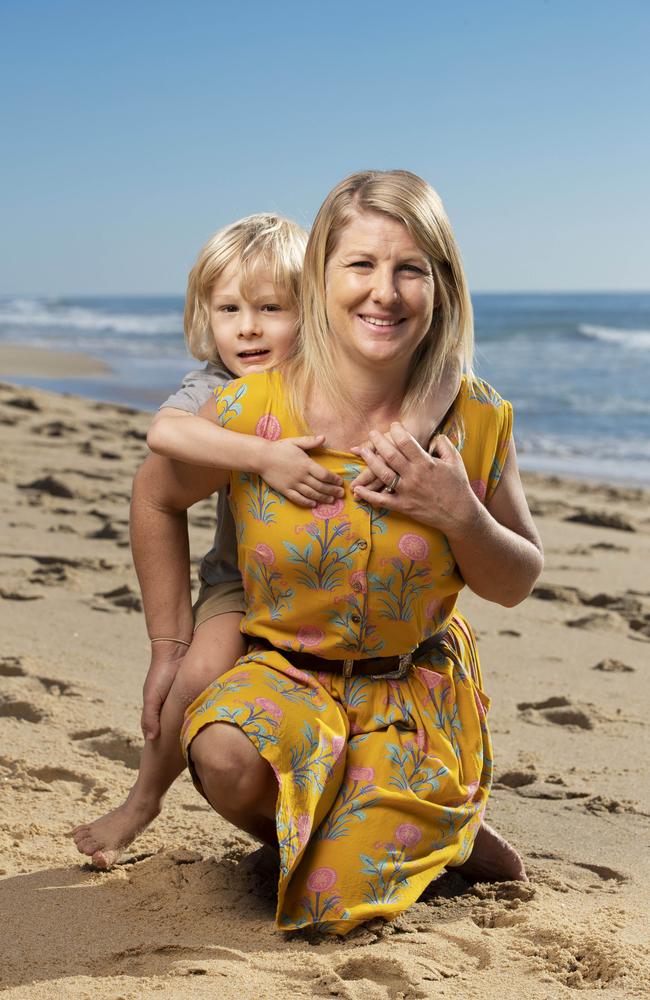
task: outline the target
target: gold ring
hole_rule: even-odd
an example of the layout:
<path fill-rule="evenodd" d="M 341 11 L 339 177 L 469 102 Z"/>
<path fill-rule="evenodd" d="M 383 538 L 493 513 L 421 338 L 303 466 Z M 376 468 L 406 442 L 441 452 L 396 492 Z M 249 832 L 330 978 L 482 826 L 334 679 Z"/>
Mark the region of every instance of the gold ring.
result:
<path fill-rule="evenodd" d="M 391 494 L 395 492 L 398 484 L 400 480 L 400 474 L 396 474 L 391 484 L 385 487 L 385 492 Z"/>

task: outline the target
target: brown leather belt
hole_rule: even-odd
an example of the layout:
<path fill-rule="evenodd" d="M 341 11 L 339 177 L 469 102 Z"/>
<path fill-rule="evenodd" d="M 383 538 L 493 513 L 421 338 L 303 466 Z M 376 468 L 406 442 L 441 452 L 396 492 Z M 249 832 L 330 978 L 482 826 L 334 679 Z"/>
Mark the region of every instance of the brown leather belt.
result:
<path fill-rule="evenodd" d="M 255 636 L 252 640 L 251 648 L 265 648 L 278 651 L 293 665 L 301 669 L 317 672 L 340 673 L 347 678 L 356 675 L 364 676 L 371 680 L 378 679 L 404 679 L 413 664 L 413 659 L 439 646 L 447 631 L 445 631 L 425 640 L 408 653 L 393 656 L 355 659 L 350 658 L 340 659 L 323 658 L 310 653 L 283 649 L 275 646 L 266 640 Z"/>

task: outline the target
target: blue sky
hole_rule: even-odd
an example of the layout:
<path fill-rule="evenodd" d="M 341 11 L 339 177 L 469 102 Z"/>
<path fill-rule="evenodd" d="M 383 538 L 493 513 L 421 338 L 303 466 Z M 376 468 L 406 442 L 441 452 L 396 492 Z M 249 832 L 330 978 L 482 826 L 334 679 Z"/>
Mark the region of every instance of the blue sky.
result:
<path fill-rule="evenodd" d="M 0 132 L 4 140 L 0 168 L 1 215 L 0 294 L 180 293 L 199 245 L 220 225 L 253 211 L 278 210 L 309 225 L 326 192 L 347 173 L 364 168 L 406 167 L 423 175 L 442 195 L 455 228 L 473 290 L 620 290 L 650 288 L 650 72 L 648 56 L 650 5 L 644 0 L 551 0 L 424 2 L 233 3 L 70 0 L 2 0 L 0 7 Z"/>

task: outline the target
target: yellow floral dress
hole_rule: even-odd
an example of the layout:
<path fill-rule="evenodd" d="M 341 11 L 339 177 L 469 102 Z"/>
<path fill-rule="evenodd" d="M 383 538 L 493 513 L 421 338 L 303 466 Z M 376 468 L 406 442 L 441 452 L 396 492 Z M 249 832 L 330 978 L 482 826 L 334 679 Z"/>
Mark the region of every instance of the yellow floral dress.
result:
<path fill-rule="evenodd" d="M 433 528 L 357 501 L 347 487 L 344 499 L 310 509 L 295 506 L 252 473 L 231 474 L 230 497 L 238 533 L 239 559 L 248 606 L 241 630 L 270 642 L 276 649 L 252 650 L 197 698 L 187 711 L 181 739 L 186 756 L 197 732 L 214 721 L 239 726 L 274 770 L 279 786 L 276 821 L 280 855 L 277 926 L 286 931 L 315 925 L 327 932 L 342 933 L 375 916 L 391 919 L 409 906 L 444 867 L 461 864 L 469 854 L 486 805 L 492 774 L 491 745 L 475 640 L 469 625 L 454 608 L 463 583 L 445 536 Z M 498 484 L 511 436 L 512 408 L 485 381 L 464 378 L 447 431 L 459 449 L 474 491 L 485 502 Z M 216 392 L 220 425 L 236 431 L 275 440 L 304 433 L 291 420 L 281 374 L 273 371 L 235 380 Z M 297 669 L 281 650 L 307 651 L 328 659 L 389 656 L 410 651 L 427 637 L 446 633 L 433 650 L 419 656 L 405 680 L 386 680 Z M 359 470 L 359 460 L 351 454 L 322 449 L 313 457 L 350 483 Z"/>

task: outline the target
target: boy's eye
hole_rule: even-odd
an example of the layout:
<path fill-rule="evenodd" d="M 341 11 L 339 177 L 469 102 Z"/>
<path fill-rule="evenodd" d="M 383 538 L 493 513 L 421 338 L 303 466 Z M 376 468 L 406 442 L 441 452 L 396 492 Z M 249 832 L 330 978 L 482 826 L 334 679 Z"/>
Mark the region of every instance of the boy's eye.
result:
<path fill-rule="evenodd" d="M 282 311 L 282 306 L 277 303 L 269 303 L 262 306 L 263 311 L 270 312 L 277 312 Z"/>
<path fill-rule="evenodd" d="M 220 312 L 229 313 L 235 313 L 238 311 L 238 307 L 233 304 L 226 304 L 218 307 Z"/>

